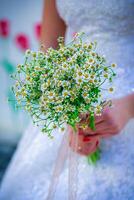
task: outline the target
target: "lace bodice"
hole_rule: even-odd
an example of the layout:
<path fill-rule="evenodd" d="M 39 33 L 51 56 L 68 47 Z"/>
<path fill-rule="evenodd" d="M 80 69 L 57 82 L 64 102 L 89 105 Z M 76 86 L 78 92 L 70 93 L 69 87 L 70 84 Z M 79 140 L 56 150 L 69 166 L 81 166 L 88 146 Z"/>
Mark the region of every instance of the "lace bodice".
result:
<path fill-rule="evenodd" d="M 57 7 L 60 15 L 66 23 L 69 28 L 70 28 L 72 32 L 79 32 L 84 31 L 86 34 L 86 40 L 91 41 L 97 40 L 98 46 L 98 52 L 105 55 L 108 62 L 116 62 L 118 66 L 117 72 L 118 76 L 115 82 L 116 88 L 119 88 L 120 84 L 121 85 L 125 86 L 116 91 L 116 95 L 119 96 L 124 95 L 129 92 L 134 91 L 134 80 L 133 76 L 134 70 L 134 14 L 134 0 L 111 0 L 109 1 L 105 0 L 99 1 L 101 0 L 65 0 L 67 1 L 61 0 L 57 0 Z"/>
<path fill-rule="evenodd" d="M 104 36 L 103 34 L 117 35 L 115 34 L 122 35 L 129 35 L 134 34 L 134 1 L 132 0 L 117 0 L 119 1 L 113 0 L 109 1 L 105 0 L 99 1 L 101 0 L 65 0 L 67 1 L 61 0 L 57 0 L 57 4 L 59 12 L 62 18 L 65 20 L 66 24 L 74 30 L 77 31 L 85 30 L 87 34 L 87 30 L 90 35 L 98 35 L 102 34 L 103 38 Z"/>

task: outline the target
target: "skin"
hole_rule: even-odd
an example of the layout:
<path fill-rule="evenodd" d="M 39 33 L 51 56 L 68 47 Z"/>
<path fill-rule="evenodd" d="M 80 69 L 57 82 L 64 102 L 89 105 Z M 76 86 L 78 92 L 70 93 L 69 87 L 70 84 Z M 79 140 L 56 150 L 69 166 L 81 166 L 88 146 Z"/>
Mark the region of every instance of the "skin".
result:
<path fill-rule="evenodd" d="M 88 119 L 88 117 L 87 116 L 84 120 L 82 119 L 80 124 L 79 123 L 77 127 L 79 133 L 78 138 L 78 142 L 77 149 L 75 149 L 75 147 L 74 142 L 76 138 L 72 135 L 74 135 L 71 128 L 69 126 L 69 131 L 70 135 L 69 140 L 70 147 L 77 152 L 82 155 L 88 155 L 96 150 L 96 149 L 99 145 L 99 141 L 103 138 L 108 138 L 113 136 L 119 133 L 124 127 L 129 120 L 134 117 L 134 93 L 132 94 L 127 96 L 119 99 L 113 100 L 113 107 L 111 108 L 105 108 L 101 116 L 96 116 L 95 121 L 96 131 L 92 131 L 89 127 L 83 131 L 80 127 L 80 125 L 82 123 Z M 43 12 L 42 23 L 42 28 L 40 44 L 44 44 L 44 51 L 45 51 L 50 47 L 57 48 L 58 46 L 57 39 L 60 35 L 61 36 L 65 37 L 66 28 L 66 24 L 65 23 L 61 18 L 58 13 L 55 0 L 45 0 Z"/>
<path fill-rule="evenodd" d="M 58 46 L 57 40 L 59 36 L 61 36 L 65 37 L 66 27 L 65 23 L 60 17 L 57 11 L 56 4 L 55 0 L 45 0 L 43 12 L 42 23 L 41 37 L 40 44 L 43 44 L 45 47 L 44 51 L 45 50 L 46 50 L 50 47 L 57 48 Z"/>
<path fill-rule="evenodd" d="M 113 100 L 113 107 L 111 108 L 106 107 L 103 111 L 102 115 L 100 116 L 96 116 L 95 120 L 95 124 L 96 130 L 94 131 L 89 128 L 82 130 L 80 127 L 80 123 L 78 126 L 78 133 L 79 131 L 78 140 L 78 145 L 77 152 L 83 155 L 88 155 L 96 150 L 96 147 L 99 147 L 96 144 L 97 139 L 99 142 L 102 138 L 105 139 L 114 136 L 120 133 L 130 119 L 134 117 L 134 93 L 132 94 L 119 99 Z M 72 130 L 70 128 L 70 145 L 74 151 L 74 142 L 72 138 L 72 134 L 73 134 Z M 81 123 L 82 123 L 86 120 L 82 120 Z M 92 146 L 94 143 L 94 147 Z"/>

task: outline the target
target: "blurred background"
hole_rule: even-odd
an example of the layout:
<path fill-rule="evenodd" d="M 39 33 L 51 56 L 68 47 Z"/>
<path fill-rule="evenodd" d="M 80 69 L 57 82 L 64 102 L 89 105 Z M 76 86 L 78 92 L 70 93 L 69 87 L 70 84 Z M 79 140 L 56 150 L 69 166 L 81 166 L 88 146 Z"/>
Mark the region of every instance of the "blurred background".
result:
<path fill-rule="evenodd" d="M 24 53 L 27 48 L 30 48 L 34 50 L 37 50 L 39 46 L 39 41 L 41 26 L 42 9 L 43 5 L 43 0 L 22 0 L 24 1 L 18 0 L 11 0 L 13 1 L 5 0 L 0 0 L 0 182 L 1 182 L 3 175 L 14 152 L 21 137 L 29 122 L 29 118 L 24 111 L 16 109 L 15 104 L 14 97 L 11 88 L 13 81 L 10 76 L 15 70 L 17 64 L 23 62 L 24 57 Z M 8 99 L 10 100 L 8 103 Z"/>

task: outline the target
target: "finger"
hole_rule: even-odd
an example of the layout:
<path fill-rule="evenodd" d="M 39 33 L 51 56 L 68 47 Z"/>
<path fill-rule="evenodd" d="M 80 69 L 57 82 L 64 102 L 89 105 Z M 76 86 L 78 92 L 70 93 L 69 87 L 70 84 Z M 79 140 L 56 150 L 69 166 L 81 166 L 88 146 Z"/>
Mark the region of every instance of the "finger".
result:
<path fill-rule="evenodd" d="M 79 147 L 82 147 L 82 149 L 85 148 L 85 147 L 87 143 L 89 143 L 87 144 L 91 146 L 95 144 L 98 139 L 98 137 L 92 138 L 81 136 L 77 136 L 78 138 L 77 137 L 78 142 L 77 143 L 77 147 L 75 144 L 76 141 L 74 137 L 72 136 L 75 136 L 71 134 L 70 139 L 70 140 L 69 144 L 71 148 L 72 148 L 75 152 L 77 148 L 78 151 Z"/>
<path fill-rule="evenodd" d="M 89 127 L 88 127 L 84 129 L 82 127 L 82 123 L 84 123 L 87 121 L 82 121 L 81 119 L 81 121 L 77 126 L 79 135 L 93 135 L 99 132 L 103 132 L 105 128 L 110 126 L 109 122 L 108 124 L 109 120 L 106 121 L 104 118 L 105 117 L 99 116 L 95 116 L 95 130 L 93 130 Z M 88 120 L 87 125 L 90 123 Z"/>
<path fill-rule="evenodd" d="M 90 123 L 90 116 L 87 114 L 83 115 L 83 116 L 80 121 L 78 125 L 79 128 L 83 123 L 91 124 Z M 95 114 L 95 124 L 99 123 L 103 121 L 104 121 L 104 117 L 102 115 L 100 116 L 96 116 Z"/>
<path fill-rule="evenodd" d="M 88 134 L 85 136 L 88 136 L 92 138 L 94 138 L 98 136 L 101 136 L 102 132 L 104 134 L 109 133 L 110 133 L 110 132 L 109 128 L 106 128 L 102 130 L 95 129 L 97 130 L 93 133 L 95 134 L 91 134 L 89 131 Z"/>
<path fill-rule="evenodd" d="M 98 132 L 103 132 L 103 131 L 112 129 L 112 126 L 108 125 L 109 124 L 105 121 L 96 125 L 96 129 L 95 132 L 100 133 Z"/>
<path fill-rule="evenodd" d="M 88 127 L 84 129 L 80 128 L 78 130 L 78 134 L 81 135 L 88 135 L 88 133 L 94 134 L 96 132 L 93 130 L 89 127 Z"/>
<path fill-rule="evenodd" d="M 95 124 L 98 124 L 104 121 L 104 119 L 103 115 L 97 116 L 95 114 Z"/>
<path fill-rule="evenodd" d="M 77 148 L 75 148 L 73 143 L 74 142 L 70 141 L 71 142 L 70 146 L 74 152 L 76 152 L 82 155 L 88 155 L 92 152 L 96 150 L 95 149 L 98 147 L 99 143 L 99 139 L 100 140 L 97 136 L 96 138 L 91 138 L 89 141 L 89 137 L 86 137 L 87 138 L 86 140 L 84 139 L 85 137 L 81 136 L 79 137 L 78 138 L 78 144 Z"/>
<path fill-rule="evenodd" d="M 81 119 L 81 121 L 77 124 L 77 128 L 80 129 L 81 129 L 83 130 L 83 128 L 82 128 L 83 126 L 82 127 L 83 124 L 87 125 L 88 129 L 88 131 L 92 131 L 90 132 L 94 131 L 90 128 L 90 122 L 89 115 L 87 118 Z M 105 121 L 104 118 L 103 118 L 100 116 L 95 116 L 95 126 L 101 124 L 99 123 L 103 123 Z M 84 132 L 85 130 L 84 128 L 84 130 Z"/>
<path fill-rule="evenodd" d="M 109 138 L 113 136 L 113 134 L 106 132 L 108 133 L 100 133 L 99 136 L 104 139 L 105 138 Z"/>
<path fill-rule="evenodd" d="M 90 128 L 85 128 L 87 129 L 82 130 L 84 129 L 78 129 L 78 134 L 81 135 L 85 136 L 89 135 L 93 135 L 97 132 L 95 131 Z"/>
<path fill-rule="evenodd" d="M 95 124 L 96 130 L 95 129 L 96 132 L 105 130 L 106 129 L 110 129 L 108 130 L 113 129 L 113 125 L 114 125 L 113 121 L 108 119 L 106 119 L 100 122 Z"/>
<path fill-rule="evenodd" d="M 95 130 L 93 130 L 89 127 L 87 127 L 87 128 L 83 130 L 82 128 L 78 128 L 78 134 L 81 135 L 95 135 L 100 133 L 106 130 L 106 131 L 110 129 L 112 129 L 112 124 L 108 124 L 108 122 L 106 121 L 102 121 L 104 122 L 101 122 L 95 125 Z"/>
<path fill-rule="evenodd" d="M 84 145 L 82 148 L 78 149 L 78 151 L 76 151 L 80 154 L 84 155 L 88 155 L 94 152 L 98 146 L 99 144 L 99 142 L 97 141 L 94 143 L 89 143 L 89 142 L 85 144 Z"/>
<path fill-rule="evenodd" d="M 83 138 L 83 142 L 86 142 L 84 143 L 89 142 L 95 143 L 98 139 L 99 141 L 99 136 L 98 135 L 96 136 L 84 136 Z"/>
<path fill-rule="evenodd" d="M 102 132 L 100 132 L 96 134 L 95 134 L 94 138 L 96 136 L 97 138 L 97 136 L 101 138 L 108 138 L 116 135 L 117 134 L 119 133 L 117 132 L 112 130 L 106 129 Z M 90 137 L 91 137 L 91 136 L 90 135 Z"/>

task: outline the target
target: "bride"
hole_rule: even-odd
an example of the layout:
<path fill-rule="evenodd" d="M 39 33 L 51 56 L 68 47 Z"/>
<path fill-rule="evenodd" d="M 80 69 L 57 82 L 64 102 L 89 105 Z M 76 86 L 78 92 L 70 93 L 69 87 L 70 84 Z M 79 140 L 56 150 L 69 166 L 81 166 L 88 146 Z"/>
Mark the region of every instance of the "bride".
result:
<path fill-rule="evenodd" d="M 106 56 L 109 62 L 114 61 L 118 64 L 118 75 L 115 84 L 116 91 L 113 97 L 113 107 L 109 109 L 105 109 L 100 117 L 96 117 L 96 131 L 93 132 L 89 129 L 83 131 L 79 128 L 78 146 L 77 150 L 79 157 L 77 192 L 78 192 L 78 200 L 119 200 L 134 200 L 134 118 L 134 77 L 133 79 L 134 70 L 134 0 L 113 0 L 109 1 L 89 0 L 45 0 L 42 31 L 41 43 L 45 44 L 46 49 L 49 47 L 57 48 L 57 37 L 65 35 L 69 28 L 73 32 L 85 32 L 89 41 L 98 41 L 98 51 Z M 48 190 L 57 152 L 57 150 L 62 139 L 62 134 L 57 131 L 55 139 L 51 140 L 41 133 L 37 127 L 31 124 L 27 130 L 21 141 L 9 167 L 3 180 L 0 191 L 0 200 L 45 200 L 48 194 Z M 67 166 L 65 166 L 60 176 L 56 191 L 54 198 L 56 200 L 67 200 Z M 91 145 L 96 138 L 103 138 L 100 143 L 101 153 L 101 157 L 96 166 L 90 165 L 86 162 L 85 155 L 89 154 L 97 148 Z M 72 137 L 72 133 L 70 133 L 70 149 L 74 148 Z"/>

